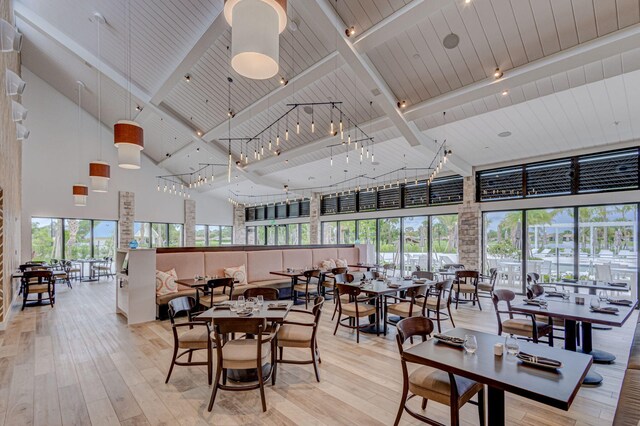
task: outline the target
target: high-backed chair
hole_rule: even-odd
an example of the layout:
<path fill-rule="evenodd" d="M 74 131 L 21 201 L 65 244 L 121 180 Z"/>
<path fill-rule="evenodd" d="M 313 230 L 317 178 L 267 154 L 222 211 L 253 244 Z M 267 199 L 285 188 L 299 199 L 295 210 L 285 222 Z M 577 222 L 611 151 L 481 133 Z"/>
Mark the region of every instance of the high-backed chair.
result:
<path fill-rule="evenodd" d="M 197 306 L 196 300 L 192 297 L 186 296 L 173 299 L 168 302 L 168 310 L 171 323 L 174 340 L 174 351 L 170 367 L 165 382 L 168 383 L 173 369 L 175 365 L 184 366 L 188 366 L 207 365 L 208 377 L 208 382 L 210 386 L 212 382 L 212 345 L 210 337 L 210 328 L 207 322 L 192 320 L 192 314 Z M 193 352 L 198 350 L 206 350 L 207 354 L 207 362 L 192 361 Z M 175 316 L 186 312 L 188 321 L 183 323 L 175 323 Z M 183 355 L 188 355 L 188 361 L 178 361 Z M 180 349 L 183 349 L 182 353 L 178 354 Z"/>
<path fill-rule="evenodd" d="M 494 291 L 492 299 L 496 313 L 498 324 L 498 333 L 500 336 L 504 332 L 513 335 L 522 336 L 533 341 L 534 343 L 538 343 L 540 337 L 548 336 L 549 341 L 549 346 L 553 346 L 553 327 L 548 323 L 536 320 L 534 315 L 526 313 L 512 311 L 511 307 L 511 303 L 515 298 L 515 292 L 505 289 L 498 289 Z M 506 314 L 509 319 L 502 320 L 501 314 Z M 506 310 L 500 308 L 501 302 L 506 305 Z M 514 318 L 514 316 L 519 316 L 522 318 Z"/>
<path fill-rule="evenodd" d="M 341 274 L 345 274 L 348 272 L 348 268 L 344 267 L 335 267 L 328 273 L 323 274 L 322 289 L 322 295 L 325 296 L 328 294 L 333 297 L 335 303 L 335 282 L 336 284 L 335 276 Z"/>
<path fill-rule="evenodd" d="M 216 345 L 217 357 L 216 375 L 209 405 L 207 411 L 212 411 L 218 389 L 233 391 L 242 391 L 259 389 L 261 398 L 263 411 L 267 411 L 264 384 L 271 376 L 275 380 L 275 373 L 277 366 L 275 356 L 274 335 L 277 335 L 279 326 L 275 325 L 271 334 L 264 335 L 267 324 L 265 318 L 215 318 L 213 336 Z M 226 385 L 227 369 L 256 369 L 258 380 L 258 384 L 240 385 Z M 263 378 L 263 366 L 271 363 L 271 368 L 267 376 Z M 242 334 L 242 338 L 228 340 L 227 335 Z M 222 383 L 219 382 L 222 375 Z"/>
<path fill-rule="evenodd" d="M 428 289 L 425 300 L 422 302 L 424 311 L 429 318 L 432 311 L 435 315 L 439 334 L 441 331 L 441 319 L 449 319 L 455 329 L 455 325 L 450 308 L 451 304 L 451 298 L 453 282 L 452 278 L 437 283 Z"/>
<path fill-rule="evenodd" d="M 477 287 L 478 291 L 478 297 L 487 297 L 491 298 L 493 294 L 497 280 L 498 272 L 497 268 L 490 268 L 489 275 L 482 275 L 478 278 L 483 281 L 478 281 Z M 483 295 L 487 293 L 489 295 Z"/>
<path fill-rule="evenodd" d="M 385 295 L 383 306 L 383 333 L 386 337 L 388 324 L 396 325 L 391 322 L 387 319 L 389 314 L 397 316 L 401 318 L 406 318 L 414 316 L 420 316 L 424 315 L 422 304 L 416 303 L 420 300 L 423 302 L 428 285 L 408 288 L 405 292 L 405 298 L 392 295 Z"/>
<path fill-rule="evenodd" d="M 432 400 L 450 407 L 450 424 L 456 426 L 460 423 L 459 409 L 467 402 L 478 406 L 478 410 L 480 425 L 484 425 L 484 388 L 482 384 L 444 371 L 425 366 L 420 366 L 409 374 L 403 346 L 406 341 L 415 337 L 421 337 L 424 342 L 433 330 L 433 323 L 430 319 L 423 317 L 412 317 L 401 320 L 397 325 L 397 334 L 396 339 L 401 360 L 403 377 L 403 390 L 400 404 L 394 425 L 398 425 L 404 410 L 418 420 L 434 425 L 441 425 L 438 422 L 414 411 L 407 406 L 407 402 L 412 398 L 417 396 L 422 398 L 422 411 L 426 410 L 428 401 Z M 477 403 L 470 400 L 477 394 Z"/>
<path fill-rule="evenodd" d="M 359 298 L 361 291 L 359 287 L 347 284 L 336 284 L 337 298 L 337 308 L 338 316 L 334 333 L 335 336 L 339 325 L 341 326 L 356 330 L 357 340 L 359 344 L 359 337 L 360 329 L 368 326 L 370 324 L 360 325 L 360 318 L 375 315 L 376 327 L 376 334 L 379 335 L 378 323 L 379 323 L 377 307 L 366 303 L 375 300 L 375 297 L 365 298 Z M 343 302 L 342 296 L 348 296 L 348 303 Z M 351 325 L 351 319 L 355 320 L 355 325 Z M 344 321 L 349 321 L 349 324 L 345 324 Z M 346 317 L 341 319 L 342 315 Z"/>
<path fill-rule="evenodd" d="M 324 302 L 324 298 L 318 295 L 314 301 L 312 311 L 297 311 L 302 315 L 309 317 L 300 321 L 295 318 L 290 319 L 287 317 L 281 326 L 277 336 L 277 344 L 279 351 L 278 363 L 303 364 L 313 364 L 315 374 L 318 382 L 320 382 L 320 378 L 318 365 L 321 361 L 317 345 L 317 340 L 316 336 L 321 313 Z M 311 360 L 291 360 L 283 358 L 283 351 L 285 347 L 292 348 L 308 348 L 311 352 Z"/>
<path fill-rule="evenodd" d="M 346 273 L 341 273 L 334 276 L 334 280 L 336 284 L 345 284 L 350 283 L 354 281 L 354 275 Z M 338 310 L 337 299 L 336 293 L 335 292 L 333 297 L 335 305 L 333 314 L 331 320 L 333 321 Z M 342 300 L 346 303 L 350 302 L 349 301 L 349 295 L 344 295 L 346 296 L 342 296 Z"/>
<path fill-rule="evenodd" d="M 22 309 L 23 311 L 28 302 L 34 302 L 34 300 L 28 300 L 29 295 L 33 294 L 37 295 L 37 302 L 41 304 L 43 300 L 48 300 L 53 309 L 55 302 L 55 291 L 53 275 L 52 271 L 49 269 L 31 269 L 23 271 L 22 286 L 22 292 L 23 298 Z M 49 297 L 42 298 L 44 293 Z"/>
<path fill-rule="evenodd" d="M 308 270 L 304 271 L 304 275 L 305 279 L 303 283 L 295 284 L 292 289 L 294 304 L 297 300 L 299 294 L 303 294 L 305 301 L 305 309 L 308 308 L 308 303 L 312 294 L 318 295 L 320 283 L 321 270 Z"/>
<path fill-rule="evenodd" d="M 214 304 L 226 301 L 231 300 L 233 293 L 234 282 L 233 278 L 226 277 L 224 278 L 218 278 L 209 280 L 204 288 L 198 288 L 197 299 L 198 304 L 208 308 L 212 307 Z"/>
<path fill-rule="evenodd" d="M 243 296 L 247 299 L 253 297 L 262 296 L 264 301 L 274 301 L 279 300 L 279 290 L 274 288 L 264 287 L 256 287 L 254 288 L 250 288 L 244 291 Z"/>
<path fill-rule="evenodd" d="M 478 306 L 481 311 L 482 309 L 478 296 L 478 287 L 477 287 L 479 275 L 478 271 L 468 270 L 456 270 L 456 279 L 453 288 L 456 293 L 456 310 L 458 307 L 459 300 L 461 294 L 471 295 L 473 306 L 478 302 Z"/>

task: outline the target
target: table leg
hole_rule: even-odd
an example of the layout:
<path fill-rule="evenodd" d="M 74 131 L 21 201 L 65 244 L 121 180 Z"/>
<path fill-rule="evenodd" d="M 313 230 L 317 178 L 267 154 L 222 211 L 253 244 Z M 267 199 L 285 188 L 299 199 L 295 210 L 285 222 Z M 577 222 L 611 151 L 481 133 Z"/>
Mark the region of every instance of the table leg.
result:
<path fill-rule="evenodd" d="M 564 332 L 565 336 L 565 349 L 571 351 L 576 351 L 577 347 L 576 340 L 577 342 L 576 327 L 576 321 L 572 320 L 565 320 L 565 328 Z"/>
<path fill-rule="evenodd" d="M 577 339 L 576 328 L 577 324 L 576 321 L 570 320 L 565 320 L 565 350 L 577 351 Z M 603 377 L 595 371 L 590 370 L 585 377 L 582 384 L 591 385 L 595 385 L 599 384 L 603 381 Z M 582 338 L 584 348 L 585 346 L 591 348 L 591 328 L 589 323 L 582 323 L 583 334 Z M 586 328 L 585 329 L 585 324 L 589 324 Z"/>
<path fill-rule="evenodd" d="M 582 352 L 588 354 L 592 356 L 595 363 L 611 363 L 615 361 L 616 357 L 612 354 L 608 352 L 596 349 L 593 349 L 592 334 L 592 323 L 582 322 L 583 339 Z"/>
<path fill-rule="evenodd" d="M 379 322 L 377 316 L 373 315 L 368 317 L 370 325 L 359 330 L 361 333 L 374 334 L 379 335 Z M 381 308 L 379 302 L 382 296 L 380 296 L 375 299 L 376 312 L 381 312 Z"/>
<path fill-rule="evenodd" d="M 505 425 L 505 399 L 503 390 L 488 386 L 488 425 L 495 426 Z"/>

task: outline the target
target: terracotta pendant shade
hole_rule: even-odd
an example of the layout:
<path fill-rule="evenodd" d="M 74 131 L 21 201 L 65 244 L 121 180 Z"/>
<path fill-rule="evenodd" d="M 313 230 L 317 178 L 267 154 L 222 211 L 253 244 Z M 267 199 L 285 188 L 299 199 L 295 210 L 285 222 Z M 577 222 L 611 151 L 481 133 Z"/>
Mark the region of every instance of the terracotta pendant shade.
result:
<path fill-rule="evenodd" d="M 279 71 L 279 34 L 283 32 L 287 24 L 287 0 L 225 0 L 224 10 L 225 18 L 232 28 L 231 63 L 234 70 L 244 77 L 255 79 L 266 79 L 274 77 Z"/>
<path fill-rule="evenodd" d="M 119 167 L 127 169 L 140 169 L 140 153 L 144 148 L 144 139 L 142 127 L 137 122 L 126 120 L 119 120 L 114 126 L 114 143 L 118 150 L 118 163 Z"/>
<path fill-rule="evenodd" d="M 88 186 L 80 184 L 75 184 L 73 187 L 74 206 L 86 206 L 87 202 L 88 192 Z"/>
<path fill-rule="evenodd" d="M 108 182 L 110 178 L 110 166 L 108 163 L 100 161 L 94 161 L 89 164 L 89 174 L 91 181 L 91 190 L 94 192 L 108 192 Z"/>

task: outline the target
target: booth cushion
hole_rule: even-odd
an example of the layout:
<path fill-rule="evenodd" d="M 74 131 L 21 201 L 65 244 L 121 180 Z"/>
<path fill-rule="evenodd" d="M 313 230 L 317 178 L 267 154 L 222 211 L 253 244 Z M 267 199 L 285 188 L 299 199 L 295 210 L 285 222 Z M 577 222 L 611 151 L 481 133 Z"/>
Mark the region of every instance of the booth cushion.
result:
<path fill-rule="evenodd" d="M 283 269 L 282 250 L 265 250 L 263 251 L 259 251 L 247 252 L 247 264 L 248 280 L 251 285 L 254 281 L 270 280 L 274 279 L 274 275 L 270 274 L 271 271 L 282 271 Z"/>
<path fill-rule="evenodd" d="M 226 275 L 224 269 L 230 267 L 235 267 L 243 265 L 247 265 L 247 255 L 246 252 L 240 251 L 230 251 L 226 252 L 204 252 L 204 264 L 205 274 L 209 276 L 217 276 L 222 277 Z M 251 268 L 247 266 L 247 270 Z"/>
<path fill-rule="evenodd" d="M 166 271 L 171 269 L 175 269 L 178 277 L 178 279 L 185 279 L 192 278 L 197 275 L 202 276 L 205 274 L 204 261 L 204 256 L 203 252 L 186 252 L 184 253 L 161 253 L 156 255 L 156 270 Z"/>
<path fill-rule="evenodd" d="M 348 264 L 354 265 L 359 262 L 359 249 L 354 247 L 355 248 L 337 248 L 337 256 L 339 259 L 343 259 L 347 260 Z"/>
<path fill-rule="evenodd" d="M 312 256 L 313 266 L 319 266 L 323 260 L 334 259 L 337 257 L 338 251 L 336 248 L 324 248 L 322 249 L 312 249 Z"/>
<path fill-rule="evenodd" d="M 313 261 L 312 257 L 311 250 L 307 249 L 291 249 L 289 250 L 282 250 L 283 264 L 283 268 L 291 268 L 298 269 L 313 266 Z"/>

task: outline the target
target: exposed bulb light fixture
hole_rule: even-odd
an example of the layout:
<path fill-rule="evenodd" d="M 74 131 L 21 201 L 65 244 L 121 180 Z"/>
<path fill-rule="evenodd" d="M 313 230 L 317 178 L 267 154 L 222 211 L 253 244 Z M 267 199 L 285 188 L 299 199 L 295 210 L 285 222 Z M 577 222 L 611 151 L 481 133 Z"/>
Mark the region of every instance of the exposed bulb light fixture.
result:
<path fill-rule="evenodd" d="M 186 82 L 190 82 L 191 80 L 191 76 L 190 74 L 186 74 L 184 77 L 184 79 Z"/>
<path fill-rule="evenodd" d="M 502 77 L 503 76 L 503 72 L 499 69 L 501 68 L 496 68 L 493 75 L 495 79 L 498 79 Z"/>

